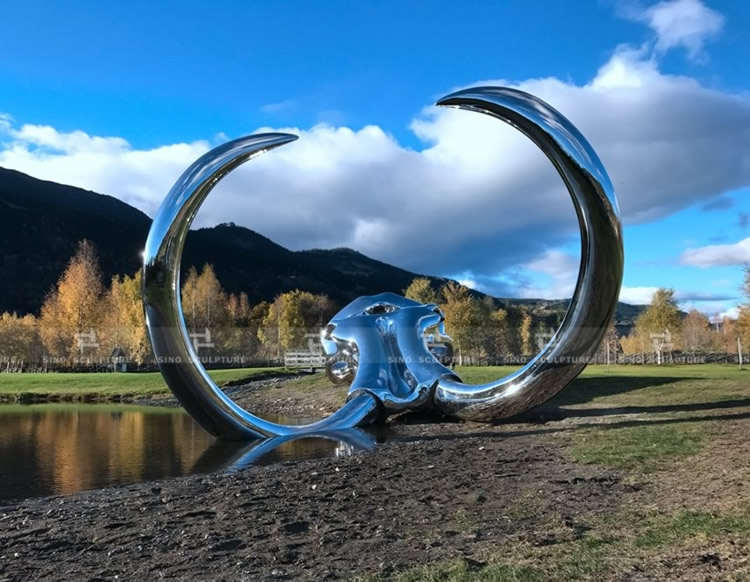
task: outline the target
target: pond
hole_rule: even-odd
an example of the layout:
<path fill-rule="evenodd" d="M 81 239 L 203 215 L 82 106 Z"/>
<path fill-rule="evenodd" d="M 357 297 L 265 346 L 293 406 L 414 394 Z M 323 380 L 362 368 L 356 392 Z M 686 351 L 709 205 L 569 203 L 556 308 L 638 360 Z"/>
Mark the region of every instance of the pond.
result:
<path fill-rule="evenodd" d="M 84 404 L 33 404 L 29 405 L 0 405 L 0 501 L 46 495 L 67 494 L 114 485 L 121 485 L 192 474 L 219 471 L 233 471 L 249 465 L 347 455 L 375 445 L 376 435 L 353 429 L 312 438 L 285 439 L 279 438 L 249 443 L 231 443 L 218 441 L 209 435 L 182 409 L 144 406 Z M 291 422 L 279 417 L 278 422 Z"/>

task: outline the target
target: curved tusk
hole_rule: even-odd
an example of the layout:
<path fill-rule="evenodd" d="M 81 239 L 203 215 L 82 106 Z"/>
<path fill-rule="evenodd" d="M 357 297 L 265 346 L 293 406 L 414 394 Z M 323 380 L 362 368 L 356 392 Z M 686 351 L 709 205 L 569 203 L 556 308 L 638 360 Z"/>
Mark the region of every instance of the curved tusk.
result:
<path fill-rule="evenodd" d="M 297 139 L 293 134 L 269 133 L 249 136 L 226 143 L 205 154 L 187 169 L 174 185 L 154 217 L 144 251 L 143 298 L 147 326 L 153 350 L 166 383 L 187 411 L 210 433 L 227 439 L 240 440 L 344 429 L 368 423 L 379 414 L 379 405 L 372 395 L 363 394 L 351 400 L 331 416 L 314 424 L 295 426 L 273 423 L 249 413 L 229 399 L 207 374 L 191 344 L 182 312 L 180 294 L 180 263 L 185 240 L 191 224 L 202 203 L 216 184 L 229 172 L 251 158 Z"/>
<path fill-rule="evenodd" d="M 624 254 L 620 218 L 614 189 L 603 165 L 591 146 L 574 125 L 557 111 L 536 97 L 514 89 L 498 87 L 481 87 L 459 91 L 441 99 L 436 105 L 454 107 L 486 114 L 510 124 L 531 139 L 551 161 L 561 176 L 573 200 L 580 226 L 582 247 L 580 270 L 575 292 L 562 324 L 552 339 L 532 361 L 512 375 L 487 384 L 467 385 L 450 378 L 440 378 L 435 395 L 436 406 L 445 413 L 470 420 L 485 421 L 514 415 L 528 410 L 550 399 L 579 375 L 598 348 L 615 312 L 623 275 Z"/>

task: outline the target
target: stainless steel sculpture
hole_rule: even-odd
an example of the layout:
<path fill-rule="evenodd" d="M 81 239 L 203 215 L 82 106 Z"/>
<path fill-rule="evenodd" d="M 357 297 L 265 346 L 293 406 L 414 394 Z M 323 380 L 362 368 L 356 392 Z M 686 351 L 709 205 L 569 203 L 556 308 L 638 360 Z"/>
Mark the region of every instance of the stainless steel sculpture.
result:
<path fill-rule="evenodd" d="M 323 347 L 328 357 L 328 375 L 348 380 L 350 384 L 348 400 L 363 394 L 373 394 L 388 414 L 406 410 L 432 407 L 435 390 L 440 378 L 458 379 L 432 352 L 426 337 L 430 330 L 444 342 L 450 341 L 443 328 L 444 317 L 435 304 L 425 305 L 392 293 L 385 293 L 375 296 L 358 298 L 338 313 L 321 333 Z"/>
<path fill-rule="evenodd" d="M 579 219 L 582 244 L 580 272 L 574 296 L 559 331 L 533 360 L 514 374 L 487 384 L 466 385 L 440 361 L 450 343 L 442 328 L 442 315 L 435 305 L 423 305 L 390 293 L 357 299 L 341 311 L 323 331 L 322 340 L 329 358 L 328 375 L 338 383 L 351 383 L 347 403 L 336 413 L 315 424 L 299 426 L 278 425 L 249 413 L 230 400 L 205 372 L 189 341 L 180 305 L 179 267 L 186 234 L 195 215 L 210 191 L 227 173 L 249 159 L 297 138 L 287 134 L 261 134 L 235 140 L 216 148 L 199 159 L 180 177 L 157 213 L 147 240 L 144 256 L 144 304 L 151 343 L 166 382 L 186 409 L 212 434 L 229 439 L 245 439 L 337 430 L 371 423 L 382 415 L 417 408 L 433 407 L 447 414 L 470 420 L 485 421 L 515 415 L 547 401 L 578 376 L 597 349 L 615 311 L 623 273 L 623 248 L 619 214 L 613 186 L 594 150 L 576 128 L 556 110 L 532 95 L 506 87 L 482 87 L 459 91 L 442 99 L 436 104 L 483 113 L 509 123 L 530 138 L 553 163 L 569 191 Z M 439 339 L 431 346 L 427 336 L 431 331 Z"/>

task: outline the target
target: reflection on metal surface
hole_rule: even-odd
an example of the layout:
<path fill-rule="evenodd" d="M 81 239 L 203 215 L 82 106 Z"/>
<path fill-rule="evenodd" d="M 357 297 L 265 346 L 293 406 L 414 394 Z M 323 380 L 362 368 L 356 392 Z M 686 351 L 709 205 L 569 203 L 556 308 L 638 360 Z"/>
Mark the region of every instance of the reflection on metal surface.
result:
<path fill-rule="evenodd" d="M 442 315 L 435 305 L 424 305 L 390 293 L 357 299 L 341 311 L 321 333 L 328 360 L 327 373 L 335 385 L 351 384 L 347 403 L 335 414 L 313 425 L 293 426 L 269 422 L 249 413 L 230 400 L 207 375 L 190 344 L 181 311 L 179 292 L 179 264 L 187 231 L 205 197 L 224 175 L 251 157 L 297 139 L 288 134 L 262 134 L 236 140 L 211 151 L 191 166 L 173 187 L 154 219 L 144 254 L 144 301 L 150 339 L 166 382 L 188 411 L 211 433 L 230 439 L 296 435 L 365 425 L 386 414 L 428 406 L 461 418 L 483 421 L 519 414 L 548 400 L 577 377 L 594 354 L 614 314 L 623 274 L 623 249 L 619 213 L 613 187 L 599 158 L 579 131 L 559 112 L 532 95 L 508 87 L 481 87 L 456 92 L 440 100 L 437 104 L 482 113 L 509 123 L 530 138 L 552 162 L 569 191 L 579 219 L 582 243 L 580 272 L 575 293 L 559 331 L 530 363 L 514 374 L 490 383 L 472 386 L 464 384 L 445 364 L 450 362 L 451 345 L 442 328 Z"/>
<path fill-rule="evenodd" d="M 216 184 L 230 171 L 253 157 L 295 140 L 297 136 L 276 133 L 255 135 L 231 141 L 207 153 L 186 170 L 170 191 L 154 218 L 144 249 L 143 302 L 151 345 L 166 383 L 184 407 L 209 433 L 231 440 L 245 440 L 318 431 L 336 430 L 370 423 L 379 413 L 379 404 L 373 396 L 365 394 L 348 402 L 338 411 L 326 419 L 310 425 L 293 426 L 270 422 L 243 409 L 226 396 L 205 371 L 190 340 L 182 312 L 180 294 L 180 263 L 185 240 L 190 226 L 202 203 Z"/>
<path fill-rule="evenodd" d="M 375 435 L 355 428 L 334 431 L 314 432 L 302 434 L 273 437 L 248 443 L 232 443 L 217 441 L 203 456 L 196 465 L 220 466 L 230 473 L 252 466 L 276 460 L 275 456 L 281 459 L 288 458 L 300 459 L 320 457 L 323 450 L 326 457 L 347 457 L 355 452 L 373 449 L 377 443 Z M 308 448 L 312 454 L 305 454 Z"/>
<path fill-rule="evenodd" d="M 580 270 L 575 292 L 563 322 L 551 340 L 533 360 L 512 375 L 487 384 L 472 386 L 450 378 L 441 378 L 435 394 L 435 405 L 445 413 L 467 419 L 485 421 L 521 413 L 545 402 L 564 388 L 580 374 L 596 351 L 614 315 L 623 275 L 624 255 L 619 211 L 613 186 L 603 165 L 591 146 L 573 124 L 557 111 L 536 97 L 517 90 L 500 87 L 482 87 L 456 92 L 438 101 L 438 105 L 460 108 L 490 115 L 508 123 L 529 137 L 550 160 L 561 176 L 571 196 L 579 221 L 582 244 Z"/>
<path fill-rule="evenodd" d="M 322 346 L 329 357 L 328 370 L 341 364 L 342 360 L 356 354 L 347 365 L 347 378 L 352 377 L 348 398 L 353 399 L 364 393 L 374 395 L 389 414 L 409 409 L 431 407 L 438 380 L 443 377 L 457 379 L 453 373 L 435 357 L 428 342 L 428 336 L 437 336 L 444 345 L 450 345 L 450 338 L 445 334 L 443 314 L 435 304 L 425 305 L 392 293 L 385 293 L 370 297 L 360 297 L 341 310 L 324 329 L 321 335 Z"/>

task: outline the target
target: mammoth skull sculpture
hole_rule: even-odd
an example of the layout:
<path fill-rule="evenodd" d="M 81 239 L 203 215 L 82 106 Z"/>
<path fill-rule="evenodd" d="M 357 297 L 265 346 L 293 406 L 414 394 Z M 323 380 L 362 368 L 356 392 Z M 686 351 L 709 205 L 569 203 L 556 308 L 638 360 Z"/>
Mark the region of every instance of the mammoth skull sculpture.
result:
<path fill-rule="evenodd" d="M 365 392 L 374 395 L 387 413 L 432 407 L 434 392 L 440 378 L 457 378 L 438 358 L 445 359 L 445 354 L 433 353 L 440 347 L 450 344 L 450 339 L 444 332 L 442 313 L 434 303 L 426 305 L 391 293 L 385 293 L 375 296 L 358 298 L 341 310 L 321 332 L 321 342 L 328 357 L 326 369 L 334 384 L 350 383 L 348 399 Z M 428 340 L 428 336 L 437 337 L 440 344 Z"/>
<path fill-rule="evenodd" d="M 180 264 L 185 238 L 195 216 L 210 191 L 227 173 L 251 158 L 297 139 L 294 135 L 275 133 L 259 134 L 231 141 L 203 155 L 178 179 L 155 216 L 144 250 L 143 298 L 149 337 L 165 382 L 191 415 L 210 433 L 228 439 L 246 439 L 319 433 L 366 425 L 387 414 L 415 408 L 433 407 L 446 414 L 469 420 L 484 421 L 515 415 L 541 404 L 562 390 L 580 374 L 596 350 L 615 312 L 623 273 L 623 246 L 618 207 L 612 183 L 594 150 L 573 124 L 546 103 L 527 93 L 504 87 L 482 87 L 463 90 L 441 99 L 437 104 L 482 113 L 508 123 L 526 135 L 548 157 L 566 185 L 578 216 L 581 235 L 581 262 L 577 285 L 562 325 L 540 353 L 515 373 L 487 384 L 467 385 L 446 365 L 451 344 L 442 327 L 442 315 L 434 305 L 424 305 L 390 293 L 355 300 L 334 317 L 321 336 L 328 356 L 328 373 L 335 383 L 352 384 L 346 404 L 333 415 L 316 423 L 298 426 L 274 423 L 250 413 L 228 398 L 207 374 L 190 343 L 180 304 Z"/>

